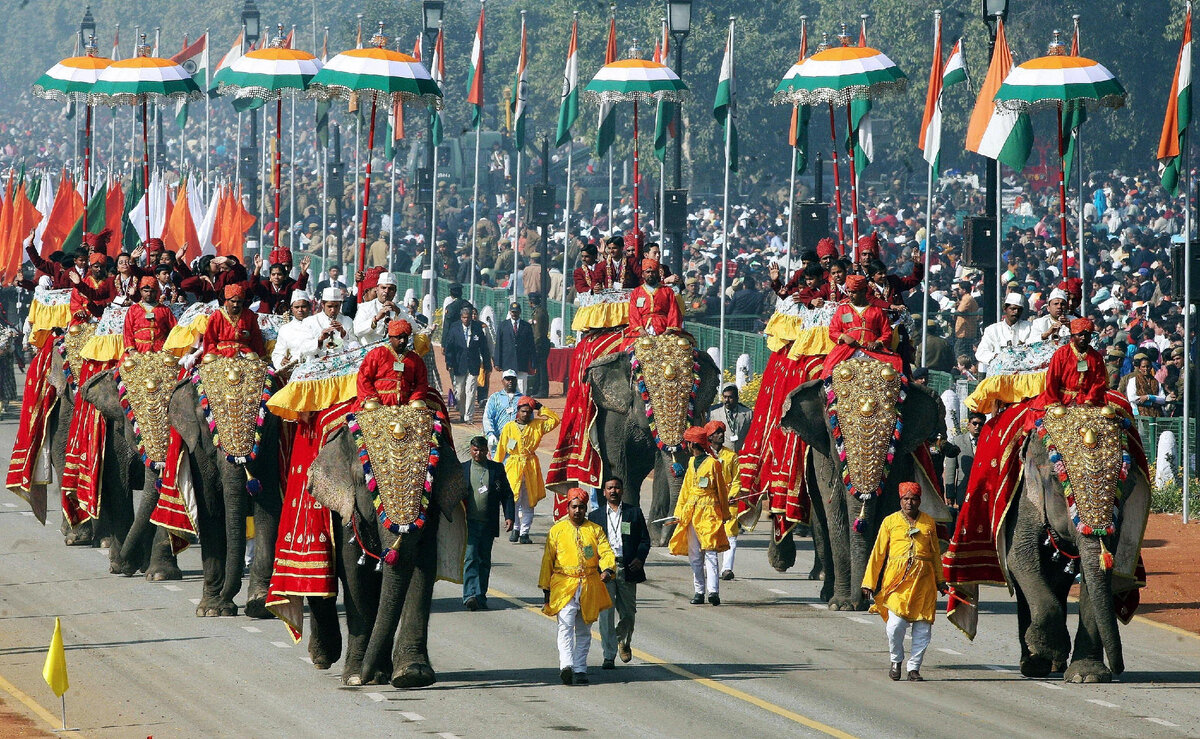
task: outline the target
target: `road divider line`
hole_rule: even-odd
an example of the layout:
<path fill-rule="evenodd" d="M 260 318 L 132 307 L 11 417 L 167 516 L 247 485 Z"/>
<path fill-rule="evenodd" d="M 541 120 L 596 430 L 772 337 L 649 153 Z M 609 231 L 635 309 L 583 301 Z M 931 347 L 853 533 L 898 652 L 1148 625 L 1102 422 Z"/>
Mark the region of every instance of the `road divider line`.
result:
<path fill-rule="evenodd" d="M 425 720 L 425 718 L 419 714 L 412 712 L 397 712 L 400 716 L 411 722 L 420 722 Z"/>
<path fill-rule="evenodd" d="M 818 721 L 717 681 L 692 672 L 684 668 L 638 649 L 634 647 L 633 654 L 644 662 L 655 665 L 702 686 L 724 694 L 824 734 L 841 739 L 856 739 L 853 735 Z M 504 600 L 523 610 L 531 612 L 549 620 L 557 620 L 543 613 L 540 608 L 532 606 L 509 594 L 490 588 L 489 594 Z M 592 632 L 592 640 L 599 641 L 598 632 Z"/>
<path fill-rule="evenodd" d="M 60 724 L 61 718 L 53 714 L 28 695 L 0 675 L 0 689 L 25 706 L 46 723 L 58 737 L 72 737 L 76 739 L 82 739 L 82 735 L 75 731 L 62 731 Z"/>
<path fill-rule="evenodd" d="M 373 692 L 364 694 L 373 701 L 376 702 L 382 702 L 385 700 L 385 696 L 380 693 Z"/>
<path fill-rule="evenodd" d="M 946 654 L 955 655 L 961 655 L 962 653 L 952 649 L 948 648 L 936 648 L 936 650 L 942 652 Z"/>
<path fill-rule="evenodd" d="M 182 587 L 176 585 L 170 584 L 164 584 L 162 587 L 167 590 L 173 592 L 182 592 Z"/>
<path fill-rule="evenodd" d="M 293 645 L 289 643 L 280 641 L 273 641 L 270 643 L 278 648 L 291 648 Z"/>
<path fill-rule="evenodd" d="M 252 633 L 261 633 L 261 630 L 259 628 L 252 626 L 242 626 L 241 628 L 247 632 Z"/>
<path fill-rule="evenodd" d="M 1146 721 L 1167 727 L 1172 727 L 1177 728 L 1179 725 L 1166 720 L 1154 717 L 1143 717 Z"/>
<path fill-rule="evenodd" d="M 1087 702 L 1103 707 L 1113 709 L 1119 708 L 1118 705 L 1099 699 L 1087 699 Z"/>
<path fill-rule="evenodd" d="M 1012 670 L 1000 666 L 992 665 L 984 665 L 985 668 L 994 671 L 1004 673 L 1008 673 L 1012 672 Z"/>
<path fill-rule="evenodd" d="M 786 596 L 788 595 L 788 592 L 780 589 L 774 588 L 769 588 L 769 592 L 779 595 Z"/>
<path fill-rule="evenodd" d="M 1062 686 L 1050 682 L 1039 680 L 1035 680 L 1034 682 L 1039 685 L 1048 689 L 1057 690 L 1063 690 Z"/>

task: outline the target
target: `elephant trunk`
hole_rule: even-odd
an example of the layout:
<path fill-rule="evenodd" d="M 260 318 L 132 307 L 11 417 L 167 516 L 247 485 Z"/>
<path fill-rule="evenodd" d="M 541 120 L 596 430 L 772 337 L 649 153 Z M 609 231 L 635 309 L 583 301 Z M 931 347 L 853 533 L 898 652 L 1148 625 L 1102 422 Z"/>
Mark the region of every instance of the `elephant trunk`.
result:
<path fill-rule="evenodd" d="M 246 479 L 244 469 L 240 466 L 222 464 L 225 469 L 223 477 L 226 541 L 226 569 L 225 582 L 222 595 L 224 599 L 231 600 L 240 590 L 245 565 L 247 502 Z"/>
<path fill-rule="evenodd" d="M 391 664 L 390 655 L 403 610 L 413 566 L 411 556 L 405 557 L 401 551 L 401 558 L 395 565 L 382 564 L 382 581 L 378 609 L 370 635 L 362 665 L 362 681 L 368 684 L 378 679 L 379 674 L 389 672 Z M 386 532 L 381 532 L 381 536 L 388 536 Z"/>
<path fill-rule="evenodd" d="M 1083 585 L 1087 592 L 1098 633 L 1112 673 L 1118 675 L 1124 671 L 1122 649 L 1111 587 L 1111 570 L 1105 567 L 1101 539 L 1093 536 L 1082 536 L 1078 538 Z"/>

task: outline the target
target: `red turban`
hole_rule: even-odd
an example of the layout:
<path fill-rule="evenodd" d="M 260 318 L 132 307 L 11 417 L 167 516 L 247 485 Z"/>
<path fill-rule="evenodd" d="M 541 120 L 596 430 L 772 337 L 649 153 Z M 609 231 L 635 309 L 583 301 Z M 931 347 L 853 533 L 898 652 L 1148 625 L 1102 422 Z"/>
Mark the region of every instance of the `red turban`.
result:
<path fill-rule="evenodd" d="M 138 285 L 139 289 L 148 286 L 158 288 L 158 282 L 156 278 L 152 276 L 143 276 L 139 281 Z"/>
<path fill-rule="evenodd" d="M 357 297 L 357 302 L 363 302 L 363 296 L 367 290 L 378 287 L 378 281 L 379 277 L 384 271 L 384 267 L 372 267 L 365 272 L 362 282 L 358 284 L 359 289 Z"/>
<path fill-rule="evenodd" d="M 275 248 L 270 253 L 270 264 L 277 264 L 292 265 L 292 255 L 290 250 L 285 248 Z"/>
<path fill-rule="evenodd" d="M 846 277 L 845 283 L 845 287 L 848 292 L 853 292 L 865 288 L 867 284 L 867 280 L 865 276 L 859 275 L 850 275 Z"/>
<path fill-rule="evenodd" d="M 1082 280 L 1079 278 L 1069 278 L 1065 284 L 1065 289 L 1069 294 L 1078 296 L 1082 295 Z"/>
<path fill-rule="evenodd" d="M 240 284 L 236 283 L 226 284 L 224 291 L 224 297 L 226 300 L 237 297 L 241 298 L 245 298 L 245 288 Z"/>
<path fill-rule="evenodd" d="M 388 337 L 411 336 L 412 332 L 412 325 L 406 320 L 399 319 L 388 322 Z"/>
<path fill-rule="evenodd" d="M 537 401 L 533 397 L 529 396 L 522 396 L 518 401 L 517 405 L 518 409 L 523 406 L 527 406 L 532 409 L 536 409 Z"/>
<path fill-rule="evenodd" d="M 712 420 L 703 427 L 707 436 L 711 436 L 718 432 L 724 432 L 726 429 L 726 424 L 719 420 Z"/>
<path fill-rule="evenodd" d="M 824 237 L 818 241 L 816 251 L 819 258 L 827 256 L 836 258 L 838 254 L 836 245 L 833 239 L 829 237 Z"/>
<path fill-rule="evenodd" d="M 110 229 L 105 229 L 99 233 L 94 234 L 90 233 L 85 233 L 82 239 L 84 246 L 89 248 L 93 251 L 99 253 L 106 253 L 106 249 L 112 233 Z"/>
<path fill-rule="evenodd" d="M 158 238 L 150 238 L 144 242 L 146 252 L 151 253 L 151 254 L 165 250 L 164 242 Z"/>
<path fill-rule="evenodd" d="M 650 270 L 658 270 L 660 266 L 659 262 L 657 260 L 650 258 L 643 258 L 641 265 L 643 271 Z"/>
<path fill-rule="evenodd" d="M 105 264 L 107 260 L 107 256 L 101 251 L 97 251 L 90 256 L 89 260 L 89 264 Z"/>
<path fill-rule="evenodd" d="M 860 237 L 857 242 L 860 255 L 878 255 L 880 247 L 878 235 L 873 233 L 868 235 Z"/>
<path fill-rule="evenodd" d="M 574 501 L 579 501 L 585 504 L 587 504 L 589 500 L 588 494 L 580 488 L 576 487 L 569 489 L 566 496 L 568 505 Z"/>
<path fill-rule="evenodd" d="M 706 447 L 708 446 L 708 434 L 705 427 L 698 426 L 694 426 L 687 429 L 684 434 L 684 441 Z"/>
<path fill-rule="evenodd" d="M 921 488 L 917 482 L 901 482 L 898 488 L 900 498 L 911 497 L 921 497 Z"/>
<path fill-rule="evenodd" d="M 1089 318 L 1075 318 L 1070 323 L 1070 330 L 1071 334 L 1090 333 L 1095 330 L 1094 324 Z"/>

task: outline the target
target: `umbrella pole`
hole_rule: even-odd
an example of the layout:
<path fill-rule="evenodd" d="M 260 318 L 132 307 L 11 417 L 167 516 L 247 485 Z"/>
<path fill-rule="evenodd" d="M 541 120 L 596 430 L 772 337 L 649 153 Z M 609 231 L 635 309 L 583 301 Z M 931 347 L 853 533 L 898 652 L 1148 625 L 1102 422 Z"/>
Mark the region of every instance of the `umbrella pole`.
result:
<path fill-rule="evenodd" d="M 854 149 L 852 117 L 850 104 L 848 102 L 846 110 L 849 143 L 848 150 L 850 191 L 851 203 L 852 242 L 854 253 L 853 261 L 857 264 L 860 257 L 858 246 L 859 232 L 858 215 L 857 180 Z"/>
<path fill-rule="evenodd" d="M 641 244 L 639 228 L 639 191 L 640 187 L 639 164 L 638 108 L 638 102 L 636 97 L 633 102 L 633 136 L 634 140 L 633 161 L 633 184 L 634 188 L 633 211 L 633 223 L 635 250 L 635 265 L 641 257 Z"/>
<path fill-rule="evenodd" d="M 1057 127 L 1058 139 L 1058 160 L 1060 165 L 1058 176 L 1060 215 L 1060 237 L 1062 253 L 1062 278 L 1064 282 L 1068 279 L 1067 268 L 1067 258 L 1068 240 L 1065 201 L 1065 186 L 1063 157 L 1065 152 L 1062 128 L 1064 108 L 1060 103 L 1058 113 Z"/>
<path fill-rule="evenodd" d="M 150 206 L 151 202 L 148 153 L 148 134 L 147 103 L 144 96 L 141 102 L 142 132 L 143 154 L 143 185 L 146 199 L 145 216 L 145 239 L 148 241 L 152 236 L 150 232 Z"/>
<path fill-rule="evenodd" d="M 274 198 L 274 248 L 278 249 L 280 244 L 281 170 L 282 104 L 282 95 L 277 101 L 274 164 L 273 180 Z"/>
<path fill-rule="evenodd" d="M 85 122 L 84 165 L 83 173 L 84 191 L 84 209 L 82 219 L 82 230 L 84 234 L 88 233 L 88 205 L 91 196 L 90 187 L 90 168 L 93 106 L 89 103 L 86 105 Z"/>
<path fill-rule="evenodd" d="M 375 131 L 375 117 L 377 101 L 373 95 L 370 123 L 368 137 L 368 148 L 364 173 L 365 173 L 360 230 L 360 238 L 358 258 L 359 269 L 365 267 L 365 258 L 371 177 L 372 168 L 371 161 Z"/>
<path fill-rule="evenodd" d="M 842 215 L 842 199 L 841 195 L 836 133 L 835 128 L 835 118 L 833 104 L 829 103 L 829 117 L 832 146 L 832 158 L 835 192 L 835 202 L 837 218 L 837 224 L 838 242 L 844 256 L 846 251 L 844 233 L 844 225 Z M 823 177 L 823 172 L 818 172 L 817 177 Z"/>

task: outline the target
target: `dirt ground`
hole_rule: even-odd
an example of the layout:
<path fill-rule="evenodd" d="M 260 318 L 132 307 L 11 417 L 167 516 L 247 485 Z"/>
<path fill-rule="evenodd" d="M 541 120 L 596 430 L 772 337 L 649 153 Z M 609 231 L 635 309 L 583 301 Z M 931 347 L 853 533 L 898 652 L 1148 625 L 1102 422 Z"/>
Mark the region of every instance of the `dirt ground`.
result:
<path fill-rule="evenodd" d="M 1183 525 L 1180 515 L 1168 514 L 1151 514 L 1143 545 L 1143 557 L 1147 572 L 1147 585 L 1142 594 L 1138 615 L 1200 634 L 1200 558 L 1196 557 L 1200 549 L 1200 524 Z"/>
<path fill-rule="evenodd" d="M 12 710 L 12 700 L 0 699 L 0 735 L 8 739 L 31 739 L 49 737 L 55 736 L 38 728 L 36 724 L 22 714 Z"/>

